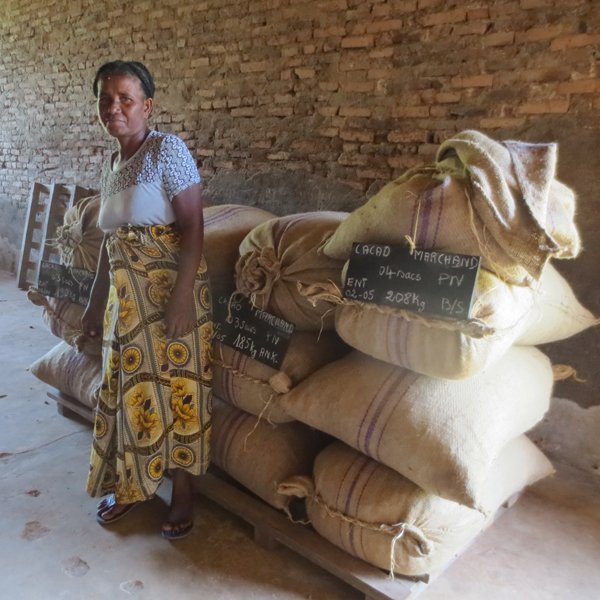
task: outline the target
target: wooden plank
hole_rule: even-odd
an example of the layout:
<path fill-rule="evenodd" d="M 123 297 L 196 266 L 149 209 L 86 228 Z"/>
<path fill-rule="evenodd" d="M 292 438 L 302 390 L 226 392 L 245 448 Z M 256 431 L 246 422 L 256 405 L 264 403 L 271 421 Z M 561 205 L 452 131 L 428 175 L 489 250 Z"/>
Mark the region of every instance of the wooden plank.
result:
<path fill-rule="evenodd" d="M 37 272 L 35 271 L 39 262 L 39 257 L 34 260 L 32 254 L 32 250 L 39 250 L 43 234 L 42 229 L 44 221 L 44 214 L 48 208 L 50 193 L 50 189 L 41 183 L 35 182 L 32 187 L 30 194 L 25 224 L 21 246 L 20 259 L 17 274 L 17 284 L 19 289 L 26 290 L 32 285 L 37 284 Z M 40 241 L 34 240 L 34 235 L 36 231 L 40 233 Z M 38 218 L 39 214 L 43 218 Z"/>
<path fill-rule="evenodd" d="M 318 565 L 361 592 L 368 598 L 374 600 L 406 600 L 415 598 L 426 586 L 423 582 L 400 576 L 392 580 L 387 573 L 341 550 L 304 525 L 292 522 L 284 515 L 259 500 L 227 483 L 210 473 L 197 479 L 196 484 L 197 491 L 259 529 L 258 538 L 261 539 L 268 535 L 268 544 L 272 546 L 274 541 L 278 542 Z"/>
<path fill-rule="evenodd" d="M 91 423 L 94 421 L 94 410 L 81 403 L 76 399 L 55 388 L 51 388 L 51 391 L 47 391 L 47 396 L 56 401 L 59 414 L 72 419 L 73 414 L 77 415 L 82 418 Z"/>

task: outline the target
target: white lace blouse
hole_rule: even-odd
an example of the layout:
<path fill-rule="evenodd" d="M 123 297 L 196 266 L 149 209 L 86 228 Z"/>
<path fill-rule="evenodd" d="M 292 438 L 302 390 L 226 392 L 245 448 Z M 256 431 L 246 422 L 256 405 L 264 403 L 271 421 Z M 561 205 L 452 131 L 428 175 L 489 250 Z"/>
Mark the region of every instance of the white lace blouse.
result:
<path fill-rule="evenodd" d="M 104 163 L 101 182 L 101 204 L 98 221 L 99 227 L 106 232 L 112 232 L 122 225 L 130 224 L 143 226 L 167 224 L 175 222 L 175 215 L 171 202 L 174 196 L 196 183 L 200 183 L 200 177 L 195 163 L 185 143 L 177 136 L 151 130 L 147 137 L 138 150 L 131 158 L 113 169 L 111 158 Z"/>

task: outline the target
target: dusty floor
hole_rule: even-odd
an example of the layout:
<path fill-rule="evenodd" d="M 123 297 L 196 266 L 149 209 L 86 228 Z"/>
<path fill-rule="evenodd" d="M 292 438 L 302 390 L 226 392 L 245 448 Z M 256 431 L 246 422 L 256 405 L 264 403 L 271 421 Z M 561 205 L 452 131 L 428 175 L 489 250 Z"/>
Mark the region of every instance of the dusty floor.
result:
<path fill-rule="evenodd" d="M 196 501 L 196 527 L 192 536 L 178 542 L 166 542 L 157 533 L 166 505 L 159 497 L 137 510 L 110 530 L 101 528 L 93 519 L 95 501 L 85 495 L 84 486 L 91 432 L 89 426 L 57 415 L 55 403 L 47 398 L 45 385 L 28 373 L 28 365 L 59 341 L 45 329 L 38 308 L 29 303 L 10 275 L 0 272 L 0 360 L 5 372 L 0 391 L 0 598 L 16 600 L 136 598 L 140 600 L 189 599 L 270 599 L 357 600 L 363 596 L 286 548 L 270 552 L 253 543 L 251 527 L 201 496 Z M 600 598 L 600 482 L 573 469 L 559 466 L 559 476 L 543 481 L 529 491 L 438 578 L 419 595 L 419 600 L 590 600 Z M 168 499 L 168 485 L 160 496 Z"/>

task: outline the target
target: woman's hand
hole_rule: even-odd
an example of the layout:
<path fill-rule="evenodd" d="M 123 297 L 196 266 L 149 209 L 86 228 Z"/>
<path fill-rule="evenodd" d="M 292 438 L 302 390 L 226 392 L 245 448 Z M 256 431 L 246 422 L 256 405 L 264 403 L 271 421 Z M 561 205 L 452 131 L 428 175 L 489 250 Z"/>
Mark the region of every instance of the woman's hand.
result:
<path fill-rule="evenodd" d="M 102 336 L 103 332 L 103 325 L 104 307 L 94 303 L 89 303 L 84 312 L 81 319 L 82 332 L 89 337 L 94 339 Z"/>
<path fill-rule="evenodd" d="M 182 337 L 192 331 L 195 326 L 195 310 L 192 291 L 180 292 L 175 288 L 165 308 L 165 333 L 167 340 L 174 340 Z"/>

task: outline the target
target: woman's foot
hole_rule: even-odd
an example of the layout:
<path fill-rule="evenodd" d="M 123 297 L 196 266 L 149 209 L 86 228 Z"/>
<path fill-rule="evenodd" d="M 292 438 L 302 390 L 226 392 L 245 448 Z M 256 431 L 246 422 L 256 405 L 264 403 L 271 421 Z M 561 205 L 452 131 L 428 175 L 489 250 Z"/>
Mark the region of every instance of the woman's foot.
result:
<path fill-rule="evenodd" d="M 117 502 L 114 494 L 110 494 L 99 503 L 97 508 L 96 519 L 101 525 L 107 525 L 119 520 L 126 515 L 135 507 L 140 503 L 121 504 Z"/>
<path fill-rule="evenodd" d="M 174 469 L 172 476 L 172 493 L 170 509 L 167 519 L 161 526 L 161 532 L 162 536 L 168 539 L 179 539 L 188 535 L 192 531 L 193 525 L 193 499 L 192 480 L 189 473 L 181 469 Z"/>

